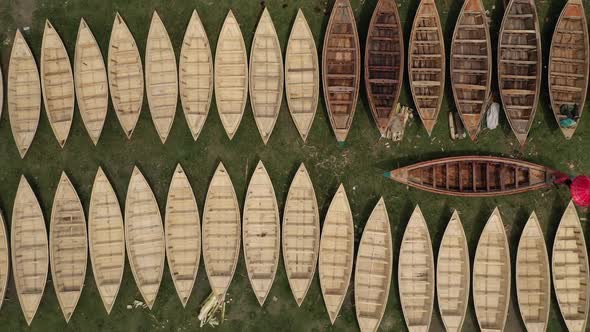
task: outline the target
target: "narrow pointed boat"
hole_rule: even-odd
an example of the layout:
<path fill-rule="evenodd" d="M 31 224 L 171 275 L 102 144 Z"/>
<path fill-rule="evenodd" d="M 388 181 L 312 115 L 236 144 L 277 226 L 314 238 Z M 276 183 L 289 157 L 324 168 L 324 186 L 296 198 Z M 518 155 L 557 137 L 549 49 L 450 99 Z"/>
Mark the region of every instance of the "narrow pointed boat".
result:
<path fill-rule="evenodd" d="M 231 10 L 229 10 L 218 38 L 215 57 L 215 70 L 214 79 L 216 103 L 221 121 L 230 140 L 234 137 L 243 116 L 248 92 L 248 65 L 246 51 L 243 36 L 238 23 Z"/>
<path fill-rule="evenodd" d="M 554 241 L 552 257 L 552 265 L 553 281 L 555 292 L 561 313 L 569 331 L 574 332 L 579 332 L 586 331 L 590 301 L 590 280 L 587 249 L 583 230 L 574 203 L 570 202 L 561 219 Z"/>
<path fill-rule="evenodd" d="M 100 137 L 103 128 L 107 113 L 109 93 L 108 92 L 108 82 L 105 65 L 101 51 L 88 25 L 82 17 L 80 22 L 76 44 L 74 60 L 74 69 L 75 87 L 78 107 L 85 127 L 94 145 L 96 145 Z"/>
<path fill-rule="evenodd" d="M 222 162 L 220 162 L 210 183 L 205 203 L 203 215 L 203 254 L 205 267 L 211 288 L 219 303 L 223 301 L 234 275 L 239 257 L 241 232 L 240 231 L 240 210 L 232 182 Z"/>
<path fill-rule="evenodd" d="M 318 103 L 320 81 L 319 65 L 316 45 L 312 33 L 301 9 L 299 9 L 291 31 L 287 47 L 285 59 L 285 80 L 286 98 L 291 116 L 300 135 L 304 142 L 306 141 L 315 116 Z"/>
<path fill-rule="evenodd" d="M 10 268 L 9 246 L 6 227 L 4 218 L 0 213 L 0 308 L 2 304 L 5 296 L 9 278 Z"/>
<path fill-rule="evenodd" d="M 178 164 L 171 181 L 168 193 L 166 209 L 165 228 L 166 251 L 168 264 L 174 285 L 183 307 L 186 307 L 194 285 L 199 265 L 201 252 L 201 242 L 200 219 L 196 200 L 190 183 L 182 167 Z"/>
<path fill-rule="evenodd" d="M 360 329 L 364 332 L 377 331 L 384 313 L 388 301 L 393 265 L 392 240 L 389 219 L 383 198 L 381 198 L 373 210 L 365 226 L 358 250 L 355 268 L 355 276 L 354 289 L 356 314 Z"/>
<path fill-rule="evenodd" d="M 151 309 L 158 293 L 164 269 L 165 251 L 165 239 L 160 211 L 154 195 L 148 183 L 138 168 L 134 167 L 129 183 L 125 206 L 125 236 L 127 252 L 132 273 L 138 288 L 147 306 Z"/>
<path fill-rule="evenodd" d="M 213 61 L 209 42 L 207 35 L 200 18 L 195 9 L 194 10 L 186 30 L 180 54 L 179 67 L 179 81 L 180 97 L 186 120 L 194 140 L 196 141 L 202 129 L 208 114 L 213 94 Z"/>
<path fill-rule="evenodd" d="M 9 66 L 7 88 L 7 97 L 8 109 L 12 134 L 20 155 L 22 159 L 27 152 L 34 138 L 39 122 L 41 103 L 41 92 L 39 75 L 34 57 L 27 43 L 18 29 L 15 36 L 11 53 Z"/>
<path fill-rule="evenodd" d="M 361 57 L 359 39 L 354 15 L 349 0 L 336 0 L 333 7 L 326 31 L 322 53 L 322 82 L 327 109 L 331 125 L 338 142 L 344 142 L 351 127 L 355 112 L 359 93 Z"/>
<path fill-rule="evenodd" d="M 71 65 L 68 54 L 62 41 L 57 32 L 48 20 L 46 19 L 42 42 L 40 66 L 41 70 L 41 84 L 45 109 L 53 132 L 60 146 L 63 147 L 68 137 L 73 117 L 74 107 L 74 84 Z"/>
<path fill-rule="evenodd" d="M 320 232 L 320 222 L 317 201 L 313 185 L 303 162 L 296 173 L 290 186 L 283 214 L 282 237 L 283 260 L 290 287 L 297 304 L 300 307 L 308 291 L 314 276 L 316 269 L 319 252 Z"/>

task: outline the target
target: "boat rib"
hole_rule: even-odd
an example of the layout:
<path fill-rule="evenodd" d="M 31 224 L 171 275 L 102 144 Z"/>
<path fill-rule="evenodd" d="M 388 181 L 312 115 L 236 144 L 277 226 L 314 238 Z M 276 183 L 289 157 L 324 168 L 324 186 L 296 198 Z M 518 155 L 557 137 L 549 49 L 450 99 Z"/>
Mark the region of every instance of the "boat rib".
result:
<path fill-rule="evenodd" d="M 6 292 L 10 270 L 10 263 L 9 250 L 8 246 L 9 246 L 6 227 L 5 223 L 4 218 L 0 212 L 0 308 L 2 304 L 6 293 Z"/>

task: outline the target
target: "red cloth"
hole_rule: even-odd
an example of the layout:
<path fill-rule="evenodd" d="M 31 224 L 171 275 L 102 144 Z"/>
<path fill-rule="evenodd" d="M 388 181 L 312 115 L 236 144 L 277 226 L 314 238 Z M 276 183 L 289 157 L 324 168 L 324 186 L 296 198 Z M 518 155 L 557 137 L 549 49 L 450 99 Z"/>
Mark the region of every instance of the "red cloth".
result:
<path fill-rule="evenodd" d="M 567 174 L 557 171 L 556 171 L 553 176 L 554 176 L 554 183 L 557 184 L 562 184 L 569 180 L 570 178 Z"/>
<path fill-rule="evenodd" d="M 572 182 L 570 189 L 572 199 L 576 205 L 583 207 L 590 206 L 590 176 L 576 176 Z"/>

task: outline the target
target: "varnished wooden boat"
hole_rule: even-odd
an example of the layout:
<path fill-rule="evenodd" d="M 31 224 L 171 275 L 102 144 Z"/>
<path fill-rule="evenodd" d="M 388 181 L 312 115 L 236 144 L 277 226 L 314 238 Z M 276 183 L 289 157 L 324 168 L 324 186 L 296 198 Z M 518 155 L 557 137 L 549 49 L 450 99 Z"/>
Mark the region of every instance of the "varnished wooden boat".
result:
<path fill-rule="evenodd" d="M 300 135 L 305 143 L 315 116 L 318 103 L 320 82 L 319 81 L 319 65 L 316 45 L 311 31 L 301 9 L 299 9 L 293 25 L 287 46 L 285 61 L 285 81 L 286 97 L 291 116 Z"/>
<path fill-rule="evenodd" d="M 379 0 L 373 13 L 367 34 L 364 71 L 365 85 L 370 108 L 375 122 L 382 136 L 385 136 L 390 120 L 394 114 L 395 108 L 399 98 L 402 86 L 404 62 L 404 54 L 403 33 L 396 1 L 392 0 Z"/>
<path fill-rule="evenodd" d="M 333 198 L 325 218 L 321 235 L 319 254 L 319 273 L 321 288 L 325 304 L 332 324 L 335 322 L 347 292 L 351 276 L 354 257 L 354 227 L 352 214 L 347 196 L 342 183 Z"/>
<path fill-rule="evenodd" d="M 583 231 L 574 203 L 570 202 L 564 213 L 558 228 L 553 245 L 552 264 L 553 282 L 557 299 L 561 313 L 568 329 L 572 332 L 579 332 L 586 331 L 590 301 L 590 280 L 587 249 Z"/>
<path fill-rule="evenodd" d="M 191 294 L 195 281 L 199 265 L 201 252 L 201 241 L 200 218 L 196 200 L 190 183 L 180 164 L 177 166 L 171 181 L 168 193 L 165 220 L 165 233 L 167 260 L 170 271 L 175 288 L 184 308 Z"/>
<path fill-rule="evenodd" d="M 213 94 L 213 61 L 209 41 L 205 30 L 199 16 L 195 10 L 194 10 L 186 30 L 180 54 L 179 67 L 179 81 L 180 97 L 186 120 L 194 140 L 197 139 L 202 129 L 208 114 Z"/>
<path fill-rule="evenodd" d="M 322 81 L 328 114 L 332 128 L 338 142 L 344 142 L 351 127 L 355 112 L 359 92 L 361 59 L 358 34 L 354 15 L 349 0 L 336 0 L 333 7 L 326 31 L 322 53 Z"/>
<path fill-rule="evenodd" d="M 3 302 L 8 282 L 10 270 L 9 246 L 7 232 L 4 218 L 0 213 L 0 308 Z"/>
<path fill-rule="evenodd" d="M 113 105 L 118 119 L 127 137 L 130 138 L 136 126 L 142 108 L 144 88 L 142 61 L 135 41 L 132 35 L 122 17 L 117 13 L 114 21 L 109 44 L 108 57 L 108 72 L 109 86 Z"/>
<path fill-rule="evenodd" d="M 496 208 L 488 220 L 480 237 L 477 247 L 474 261 L 473 272 L 473 294 L 475 310 L 479 326 L 482 331 L 504 331 L 510 299 L 511 268 L 509 248 L 506 234 L 499 210 Z"/>
<path fill-rule="evenodd" d="M 220 303 L 224 301 L 225 295 L 233 278 L 239 257 L 241 233 L 240 228 L 240 210 L 232 182 L 222 162 L 220 162 L 210 183 L 204 208 L 203 217 L 203 257 L 206 271 L 212 291 Z"/>
<path fill-rule="evenodd" d="M 381 198 L 373 210 L 364 228 L 356 259 L 354 289 L 356 314 L 360 329 L 364 332 L 377 331 L 384 313 L 388 301 L 393 265 L 392 240 L 389 219 L 383 198 Z"/>
<path fill-rule="evenodd" d="M 298 306 L 301 306 L 313 279 L 316 269 L 319 252 L 320 232 L 320 222 L 317 201 L 313 185 L 303 162 L 296 173 L 290 186 L 283 214 L 282 239 L 283 259 L 287 276 L 291 290 Z"/>
<path fill-rule="evenodd" d="M 214 79 L 216 103 L 221 121 L 230 140 L 232 139 L 238 128 L 244 113 L 248 91 L 248 65 L 245 44 L 239 25 L 231 10 L 230 10 L 227 15 L 220 33 L 218 39 L 215 57 L 215 72 Z"/>
<path fill-rule="evenodd" d="M 419 115 L 425 128 L 430 136 L 436 123 L 440 111 L 444 93 L 446 60 L 442 28 L 438 12 L 434 0 L 421 0 L 415 16 L 410 37 L 408 56 L 408 67 L 411 92 Z"/>
<path fill-rule="evenodd" d="M 568 116 L 561 113 L 561 107 L 567 107 L 576 106 L 581 118 L 584 108 L 589 78 L 590 58 L 590 51 L 587 21 L 582 0 L 569 0 L 562 11 L 553 34 L 550 50 L 548 82 L 551 107 L 560 128 L 566 139 L 570 139 L 574 133 L 580 120 L 579 118 L 573 126 L 567 127 L 561 125 L 560 121 L 565 120 Z"/>
<path fill-rule="evenodd" d="M 534 0 L 510 0 L 505 12 L 498 39 L 498 71 L 499 89 L 504 109 L 510 124 L 520 144 L 524 145 L 534 119 L 538 102 L 541 82 L 542 59 L 540 29 Z"/>
<path fill-rule="evenodd" d="M 385 176 L 403 184 L 419 189 L 435 193 L 454 196 L 479 197 L 507 195 L 548 188 L 553 184 L 553 178 L 556 171 L 547 167 L 519 160 L 488 156 L 461 156 L 437 159 L 399 168 L 385 174 Z"/>
<path fill-rule="evenodd" d="M 165 255 L 165 239 L 160 212 L 156 199 L 148 183 L 138 168 L 134 167 L 129 183 L 125 206 L 125 236 L 127 253 L 131 270 L 139 290 L 147 306 L 151 309 L 157 296 L 163 274 Z"/>
<path fill-rule="evenodd" d="M 45 109 L 53 132 L 60 146 L 63 147 L 68 137 L 73 117 L 74 107 L 74 84 L 72 70 L 68 54 L 62 41 L 57 32 L 48 20 L 46 19 L 42 42 L 40 66 L 41 70 L 41 84 Z"/>

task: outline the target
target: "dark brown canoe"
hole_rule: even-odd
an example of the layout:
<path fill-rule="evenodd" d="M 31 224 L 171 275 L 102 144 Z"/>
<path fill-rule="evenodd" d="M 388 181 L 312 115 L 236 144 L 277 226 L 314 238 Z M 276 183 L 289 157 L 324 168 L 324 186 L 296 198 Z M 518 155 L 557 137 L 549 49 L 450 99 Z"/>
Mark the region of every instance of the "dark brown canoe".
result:
<path fill-rule="evenodd" d="M 377 126 L 382 136 L 385 136 L 389 123 L 399 99 L 403 78 L 404 56 L 403 33 L 400 22 L 399 14 L 395 0 L 379 0 L 375 9 L 368 29 L 365 53 L 365 84 L 370 108 Z"/>
<path fill-rule="evenodd" d="M 330 17 L 324 41 L 322 57 L 322 80 L 327 109 L 331 124 L 338 142 L 345 141 L 351 126 L 355 111 L 359 92 L 360 74 L 360 48 L 355 19 L 349 0 L 336 0 Z"/>

